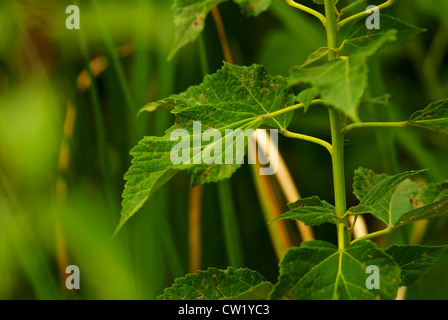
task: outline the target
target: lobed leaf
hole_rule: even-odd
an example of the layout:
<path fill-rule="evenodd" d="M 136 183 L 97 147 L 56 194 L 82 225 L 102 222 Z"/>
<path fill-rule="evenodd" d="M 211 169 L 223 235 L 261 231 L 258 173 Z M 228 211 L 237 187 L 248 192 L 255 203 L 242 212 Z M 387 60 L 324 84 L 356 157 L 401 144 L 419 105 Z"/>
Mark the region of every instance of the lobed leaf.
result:
<path fill-rule="evenodd" d="M 316 98 L 318 94 L 316 89 L 313 87 L 306 89 L 301 91 L 297 96 L 296 100 L 304 104 L 304 112 L 308 112 L 307 111 L 311 105 L 312 101 Z"/>
<path fill-rule="evenodd" d="M 425 274 L 430 267 L 437 261 L 439 257 L 448 247 L 447 245 L 443 246 L 428 246 L 400 245 L 402 246 L 394 245 L 386 250 L 385 252 L 394 258 L 401 270 L 402 285 L 407 286 L 413 285 L 418 278 L 423 274 Z"/>
<path fill-rule="evenodd" d="M 294 103 L 295 97 L 292 89 L 288 87 L 286 79 L 280 76 L 270 76 L 262 66 L 241 67 L 225 63 L 222 69 L 216 73 L 205 77 L 202 84 L 188 88 L 185 92 L 170 97 L 157 102 L 148 108 L 174 108 L 172 112 L 175 116 L 175 123 L 163 137 L 145 137 L 131 150 L 132 164 L 125 176 L 126 182 L 123 193 L 121 217 L 117 232 L 129 218 L 133 216 L 156 190 L 180 171 L 186 171 L 192 174 L 192 185 L 219 181 L 230 177 L 242 164 L 245 150 L 251 131 L 262 126 L 281 130 L 289 125 L 292 114 L 283 114 L 266 121 L 261 116 L 268 113 L 281 110 Z M 172 152 L 180 144 L 184 145 L 181 151 Z M 197 130 L 196 121 L 200 121 L 201 126 Z M 231 134 L 226 133 L 226 129 L 234 129 Z M 207 139 L 203 140 L 207 133 L 212 134 Z M 218 131 L 220 136 L 213 136 Z"/>
<path fill-rule="evenodd" d="M 263 277 L 256 271 L 245 268 L 238 269 L 231 267 L 224 270 L 214 268 L 209 268 L 204 271 L 199 271 L 194 274 L 189 274 L 184 277 L 175 279 L 174 284 L 170 287 L 165 289 L 162 295 L 157 297 L 158 300 L 216 300 L 233 298 L 238 296 L 250 300 L 254 300 L 262 298 L 269 286 Z"/>
<path fill-rule="evenodd" d="M 392 258 L 381 250 L 371 241 L 361 241 L 352 245 L 344 250 L 339 250 L 332 244 L 322 241 L 303 242 L 300 247 L 290 248 L 280 263 L 280 273 L 278 281 L 269 299 L 276 299 L 299 300 L 304 299 L 315 300 L 338 299 L 344 300 L 351 299 L 367 300 L 372 299 L 395 299 L 400 283 L 400 269 Z M 367 289 L 366 284 L 367 277 L 366 268 L 371 265 L 376 265 L 380 270 L 380 289 Z"/>
<path fill-rule="evenodd" d="M 342 56 L 337 59 L 318 66 L 308 68 L 296 67 L 291 68 L 289 81 L 290 85 L 296 85 L 302 83 L 308 83 L 315 87 L 318 92 L 325 101 L 342 111 L 355 121 L 359 121 L 358 116 L 358 107 L 362 96 L 367 85 L 368 68 L 366 63 L 368 58 L 375 54 L 385 43 L 396 40 L 396 30 L 389 30 L 373 42 L 352 56 Z"/>
<path fill-rule="evenodd" d="M 448 215 L 448 196 L 441 200 L 424 206 L 423 207 L 419 207 L 408 212 L 401 216 L 395 223 L 394 227 L 400 227 L 413 222 L 421 220 L 425 220 L 435 218 L 446 216 Z"/>
<path fill-rule="evenodd" d="M 216 6 L 223 2 L 230 1 L 228 0 L 175 0 L 172 7 L 174 18 L 175 31 L 174 40 L 168 59 L 172 59 L 179 49 L 188 43 L 194 41 L 200 34 L 203 30 L 205 25 L 205 20 L 209 12 Z M 243 12 L 250 16 L 256 16 L 267 9 L 272 1 L 270 0 L 232 0 L 240 6 Z"/>
<path fill-rule="evenodd" d="M 410 171 L 392 176 L 388 176 L 384 174 L 377 174 L 370 170 L 362 168 L 355 170 L 354 186 L 353 184 L 354 193 L 360 201 L 360 206 L 349 209 L 348 214 L 359 214 L 370 213 L 388 226 L 396 228 L 420 220 L 440 217 L 448 215 L 448 183 L 444 182 L 422 186 L 413 182 L 409 178 L 423 171 Z M 350 213 L 353 209 L 354 213 Z"/>
<path fill-rule="evenodd" d="M 290 219 L 291 220 L 299 220 L 310 226 L 317 226 L 329 222 L 337 224 L 337 220 L 335 217 L 335 207 L 327 202 L 321 200 L 316 196 L 310 198 L 300 199 L 293 203 L 287 204 L 290 210 L 284 213 L 274 220 Z"/>
<path fill-rule="evenodd" d="M 251 16 L 256 16 L 263 12 L 267 10 L 270 5 L 272 0 L 233 0 L 234 2 L 238 4 L 246 15 Z"/>
<path fill-rule="evenodd" d="M 410 118 L 409 123 L 414 126 L 420 127 L 434 131 L 445 134 L 448 134 L 448 98 L 443 100 L 437 101 L 432 103 L 427 107 L 423 110 L 418 111 L 413 114 Z"/>
<path fill-rule="evenodd" d="M 326 47 L 322 47 L 313 52 L 309 55 L 305 62 L 300 65 L 301 68 L 305 67 L 321 59 L 329 54 L 329 52 L 334 51 L 336 50 Z"/>
<path fill-rule="evenodd" d="M 416 170 L 400 173 L 393 176 L 381 175 L 376 175 L 373 171 L 363 168 L 358 168 L 355 172 L 354 183 L 353 187 L 354 193 L 360 201 L 360 205 L 370 205 L 377 201 L 379 198 L 383 197 L 392 189 L 405 180 L 427 170 Z"/>
<path fill-rule="evenodd" d="M 374 29 L 370 30 L 366 28 L 364 19 L 361 19 L 355 22 L 346 32 L 343 50 L 345 54 L 352 55 L 367 47 L 389 32 L 391 30 L 395 30 L 396 38 L 395 44 L 403 41 L 413 36 L 426 31 L 425 29 L 419 28 L 406 23 L 395 17 L 385 14 L 381 14 L 380 18 L 381 20 L 381 29 Z M 391 43 L 387 43 L 381 48 L 384 49 Z"/>

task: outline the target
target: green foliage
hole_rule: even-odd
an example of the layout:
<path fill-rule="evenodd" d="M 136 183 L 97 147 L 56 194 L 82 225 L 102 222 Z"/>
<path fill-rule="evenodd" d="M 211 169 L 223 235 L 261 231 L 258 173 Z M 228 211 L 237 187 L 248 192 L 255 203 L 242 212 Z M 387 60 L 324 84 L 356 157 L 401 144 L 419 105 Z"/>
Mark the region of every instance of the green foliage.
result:
<path fill-rule="evenodd" d="M 212 300 L 229 299 L 234 298 L 252 300 L 259 299 L 266 295 L 272 285 L 266 281 L 258 272 L 250 270 L 246 268 L 240 269 L 230 267 L 225 270 L 221 270 L 214 268 L 209 268 L 205 271 L 199 271 L 195 274 L 190 274 L 176 280 L 172 287 L 165 289 L 163 294 L 158 297 L 159 300 Z"/>
<path fill-rule="evenodd" d="M 179 49 L 188 43 L 194 41 L 204 29 L 205 20 L 209 12 L 217 5 L 228 0 L 175 0 L 172 6 L 174 16 L 175 32 L 175 39 L 168 59 L 170 59 L 176 54 Z M 271 0 L 232 0 L 240 6 L 243 12 L 250 16 L 256 16 L 267 9 L 270 4 Z"/>
<path fill-rule="evenodd" d="M 336 22 L 359 16 L 328 34 L 334 41 L 327 43 L 325 26 L 317 19 L 287 5 L 285 0 L 265 1 L 208 1 L 218 6 L 235 66 L 264 66 L 268 79 L 278 74 L 287 87 L 278 94 L 300 107 L 278 110 L 275 120 L 291 117 L 288 130 L 327 141 L 331 155 L 320 147 L 280 136 L 277 145 L 303 199 L 291 199 L 288 207 L 274 177 L 268 177 L 273 187 L 269 197 L 258 198 L 254 166 L 232 165 L 233 174 L 217 166 L 200 163 L 188 168 L 169 169 L 149 183 L 132 176 L 143 192 L 128 195 L 122 211 L 135 213 L 111 240 L 119 218 L 124 173 L 141 168 L 141 177 L 153 174 L 158 162 L 142 155 L 158 151 L 145 143 L 158 140 L 160 144 L 182 142 L 163 140 L 180 116 L 183 122 L 200 118 L 206 131 L 205 116 L 193 113 L 206 108 L 189 104 L 187 94 L 191 85 L 200 94 L 206 68 L 210 74 L 222 71 L 220 41 L 211 7 L 206 1 L 175 1 L 184 4 L 173 22 L 173 0 L 96 1 L 4 0 L 0 2 L 0 300 L 58 299 L 75 300 L 155 299 L 178 278 L 192 272 L 207 278 L 214 273 L 222 282 L 230 283 L 224 274 L 226 266 L 251 268 L 257 272 L 234 270 L 234 274 L 253 276 L 261 281 L 246 287 L 237 279 L 225 299 L 274 299 L 274 285 L 289 298 L 311 278 L 339 289 L 326 292 L 325 298 L 394 298 L 395 287 L 383 296 L 379 295 L 395 277 L 380 279 L 381 289 L 365 292 L 370 258 L 365 258 L 365 270 L 354 268 L 357 279 L 347 276 L 347 267 L 352 267 L 349 256 L 357 246 L 394 260 L 390 265 L 407 290 L 398 292 L 407 299 L 448 299 L 448 255 L 443 244 L 448 243 L 447 229 L 448 161 L 446 130 L 448 86 L 447 49 L 448 1 L 433 0 L 396 1 L 393 7 L 381 9 L 381 28 L 369 30 L 365 28 L 365 7 L 385 1 L 347 0 L 337 2 Z M 327 115 L 335 109 L 310 81 L 287 89 L 291 65 L 307 70 L 354 56 L 393 29 L 397 40 L 386 42 L 366 60 L 368 82 L 355 108 L 360 122 L 355 123 L 338 107 L 340 124 L 337 129 Z M 207 275 L 190 267 L 189 226 L 190 186 L 201 178 L 193 171 L 214 168 L 204 179 L 231 178 L 202 186 L 201 212 L 201 269 L 213 266 L 220 268 Z M 366 206 L 351 191 L 353 172 L 361 166 L 375 170 L 371 173 L 392 183 L 379 185 Z M 283 219 L 296 219 L 311 225 L 315 238 L 331 242 L 300 243 L 294 221 L 276 221 L 266 225 L 273 217 L 263 217 L 265 202 L 276 199 Z M 275 256 L 276 242 L 269 237 L 273 228 L 285 224 L 293 246 L 286 256 Z M 332 265 L 338 256 L 343 264 L 318 277 L 313 271 L 300 278 L 300 271 L 317 264 L 326 252 Z M 79 4 L 81 15 L 81 30 L 67 30 L 64 26 L 67 4 Z M 73 263 L 81 270 L 81 290 L 66 290 L 64 268 Z M 260 128 L 280 128 L 274 121 L 256 110 L 256 116 L 241 114 L 240 129 L 249 118 L 261 120 Z M 330 1 L 294 0 L 323 15 Z M 333 184 L 330 157 L 340 159 Z M 318 298 L 319 289 L 297 295 L 305 299 Z M 359 241 L 357 230 L 365 222 L 368 234 Z M 344 195 L 333 198 L 335 190 L 346 190 L 346 206 L 340 201 Z M 135 148 L 138 161 L 132 165 L 129 150 Z M 430 170 L 408 176 L 409 170 L 422 168 Z M 219 120 L 216 103 L 206 109 L 213 112 Z M 377 219 L 373 214 L 384 220 L 393 219 L 393 227 Z M 213 290 L 195 282 L 198 291 Z M 379 203 L 390 204 L 392 211 L 379 207 Z M 296 251 L 304 260 L 292 259 Z M 169 164 L 160 156 L 158 165 Z M 362 285 L 357 292 L 352 284 Z M 291 258 L 291 267 L 284 263 Z"/>
<path fill-rule="evenodd" d="M 439 132 L 444 134 L 448 134 L 448 98 L 443 100 L 437 101 L 432 103 L 427 107 L 423 110 L 415 112 L 411 117 L 409 121 L 412 125 Z"/>
<path fill-rule="evenodd" d="M 250 129 L 255 129 L 261 126 L 276 128 L 281 130 L 290 124 L 292 113 L 280 115 L 266 121 L 262 116 L 285 108 L 294 102 L 295 97 L 287 84 L 287 80 L 281 76 L 273 77 L 268 75 L 262 66 L 256 65 L 249 67 L 240 67 L 226 63 L 223 68 L 213 75 L 206 76 L 202 84 L 191 87 L 185 92 L 146 106 L 145 109 L 150 110 L 158 108 L 173 108 L 172 113 L 176 115 L 175 124 L 161 137 L 145 137 L 131 152 L 133 163 L 125 177 L 127 181 L 123 194 L 122 217 L 118 229 L 138 211 L 151 195 L 177 173 L 184 170 L 192 174 L 193 185 L 219 181 L 230 177 L 240 166 L 244 156 L 238 147 L 241 140 L 246 146 L 245 132 Z M 213 137 L 213 144 L 209 140 L 204 142 L 204 134 L 209 129 L 219 130 L 221 137 Z M 173 155 L 172 151 L 178 143 L 179 137 L 184 148 L 179 156 L 179 151 Z M 201 121 L 201 127 L 198 131 L 194 127 L 194 121 Z M 234 129 L 234 135 L 229 137 L 225 129 Z M 186 159 L 178 160 L 175 156 L 184 157 L 184 152 L 188 153 Z M 183 130 L 180 134 L 172 136 L 175 130 Z M 231 161 L 225 158 L 231 154 Z"/>
<path fill-rule="evenodd" d="M 303 83 L 309 83 L 313 85 L 324 100 L 331 104 L 348 115 L 354 120 L 359 121 L 358 112 L 358 108 L 363 93 L 367 86 L 368 68 L 366 64 L 368 58 L 374 55 L 385 43 L 396 40 L 396 30 L 389 30 L 380 37 L 354 54 L 350 56 L 342 56 L 337 59 L 319 66 L 308 68 L 292 67 L 290 77 L 290 84 L 293 85 Z"/>
<path fill-rule="evenodd" d="M 399 246 L 395 245 L 384 251 L 388 254 L 391 255 L 398 264 L 401 270 L 401 277 L 403 285 L 408 286 L 413 285 L 417 279 L 429 269 L 432 264 L 436 262 L 440 254 L 441 254 L 447 250 L 448 246 L 421 246 L 403 245 Z"/>
<path fill-rule="evenodd" d="M 285 255 L 280 264 L 280 273 L 279 280 L 270 296 L 271 299 L 312 299 L 317 300 L 340 299 L 344 300 L 351 299 L 357 300 L 374 299 L 394 299 L 400 283 L 400 269 L 392 258 L 379 249 L 371 242 L 359 242 L 341 251 L 328 242 L 317 241 L 303 242 L 300 247 L 290 249 Z M 366 269 L 370 265 L 377 265 L 381 271 L 380 285 L 382 289 L 366 289 L 366 282 L 367 278 Z"/>
<path fill-rule="evenodd" d="M 304 199 L 300 199 L 295 202 L 287 205 L 290 210 L 283 214 L 278 218 L 274 220 L 284 219 L 299 220 L 310 226 L 317 226 L 323 224 L 327 222 L 331 222 L 337 225 L 336 215 L 334 206 L 325 201 L 320 200 L 317 196 L 312 197 Z"/>
<path fill-rule="evenodd" d="M 396 18 L 386 14 L 381 14 L 381 29 L 376 29 L 368 30 L 365 25 L 365 21 L 363 20 L 356 21 L 345 33 L 343 51 L 349 55 L 351 55 L 359 51 L 363 48 L 370 45 L 391 30 L 396 30 L 395 34 L 396 38 L 394 44 L 404 41 L 409 38 L 425 31 L 425 29 L 419 28 L 408 24 Z M 385 44 L 381 50 L 385 50 L 389 44 Z"/>
<path fill-rule="evenodd" d="M 383 174 L 377 174 L 370 170 L 362 168 L 355 171 L 354 186 L 354 193 L 360 201 L 360 205 L 364 207 L 364 212 L 368 211 L 379 220 L 388 226 L 396 228 L 418 220 L 440 217 L 448 215 L 448 197 L 444 197 L 440 200 L 440 194 L 445 191 L 440 185 L 421 186 L 408 179 L 422 171 L 412 171 L 390 176 Z M 367 205 L 370 209 L 365 208 Z"/>
<path fill-rule="evenodd" d="M 228 179 L 241 165 L 241 159 L 236 155 L 235 142 L 228 146 L 222 137 L 226 129 L 239 129 L 237 139 L 243 139 L 246 131 L 263 127 L 277 129 L 286 136 L 309 141 L 325 146 L 332 157 L 334 205 L 315 196 L 298 200 L 288 205 L 289 210 L 274 220 L 298 220 L 309 226 L 319 226 L 326 223 L 334 224 L 337 229 L 337 246 L 328 242 L 316 240 L 304 242 L 288 250 L 280 262 L 278 281 L 275 285 L 267 281 L 256 271 L 231 268 L 221 270 L 213 268 L 176 279 L 172 287 L 166 289 L 160 299 L 395 299 L 400 286 L 412 285 L 436 260 L 447 247 L 396 246 L 383 250 L 370 240 L 416 221 L 448 216 L 447 182 L 420 184 L 410 179 L 426 170 L 414 170 L 392 175 L 378 174 L 371 170 L 360 168 L 355 171 L 353 191 L 360 204 L 347 209 L 344 163 L 344 137 L 348 130 L 365 127 L 421 127 L 441 133 L 448 133 L 448 100 L 440 100 L 413 114 L 408 121 L 369 123 L 361 120 L 359 107 L 363 104 L 388 106 L 390 95 L 384 94 L 376 99 L 369 96 L 369 62 L 386 49 L 424 31 L 389 15 L 381 14 L 381 29 L 367 30 L 364 23 L 365 12 L 361 12 L 341 21 L 341 16 L 365 5 L 365 1 L 351 1 L 339 12 L 336 7 L 338 0 L 312 0 L 316 4 L 325 5 L 325 18 L 321 13 L 295 2 L 287 1 L 290 5 L 319 18 L 326 30 L 328 44 L 311 53 L 302 65 L 291 67 L 288 78 L 269 75 L 263 66 L 255 64 L 249 67 L 241 67 L 227 63 L 213 75 L 206 76 L 201 84 L 190 87 L 184 92 L 148 104 L 139 112 L 169 109 L 175 116 L 175 124 L 161 137 L 146 137 L 130 152 L 133 156 L 132 165 L 124 177 L 127 181 L 123 194 L 122 217 L 117 230 L 144 205 L 156 190 L 172 178 L 177 172 L 186 171 L 192 175 L 192 186 Z M 216 6 L 226 0 L 175 0 L 172 8 L 176 30 L 170 58 L 185 44 L 196 39 L 203 29 L 206 16 Z M 294 110 L 302 106 L 305 112 L 314 104 L 321 104 L 329 108 L 332 145 L 316 137 L 293 133 L 286 130 L 292 121 Z M 348 217 L 370 214 L 386 225 L 386 229 L 353 240 Z M 234 0 L 247 15 L 255 16 L 268 8 L 270 1 Z M 213 140 L 213 151 L 202 139 L 195 143 L 209 129 L 216 129 L 222 134 Z M 368 284 L 370 266 L 380 273 L 373 278 L 379 283 L 372 287 Z M 178 145 L 178 137 L 186 147 L 182 149 L 182 156 L 171 153 Z M 351 22 L 342 41 L 338 38 L 339 28 Z M 195 121 L 200 121 L 203 126 L 199 132 L 194 130 Z M 233 165 L 223 161 L 229 153 Z M 387 1 L 382 5 L 386 7 L 394 2 Z M 214 163 L 209 159 L 220 159 L 220 163 Z M 182 133 L 172 137 L 178 128 Z"/>

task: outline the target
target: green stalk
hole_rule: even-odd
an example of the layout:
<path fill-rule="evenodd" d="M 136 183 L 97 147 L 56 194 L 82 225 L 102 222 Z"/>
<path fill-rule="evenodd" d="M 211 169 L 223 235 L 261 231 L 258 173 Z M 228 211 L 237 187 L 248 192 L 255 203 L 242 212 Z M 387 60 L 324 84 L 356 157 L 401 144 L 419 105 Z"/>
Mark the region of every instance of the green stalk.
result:
<path fill-rule="evenodd" d="M 352 241 L 352 244 L 363 240 L 368 240 L 381 236 L 389 234 L 394 230 L 394 227 L 390 226 L 386 227 L 388 228 L 379 231 L 368 234 L 362 237 L 356 239 Z"/>
<path fill-rule="evenodd" d="M 141 123 L 136 121 L 136 117 L 138 110 L 133 99 L 130 89 L 128 85 L 123 67 L 117 53 L 114 42 L 105 21 L 99 4 L 95 1 L 92 1 L 99 23 L 100 29 L 107 53 L 112 62 L 112 65 L 117 77 L 118 83 L 122 92 L 127 109 L 127 114 L 129 125 L 133 130 L 129 130 L 130 145 L 134 145 L 144 133 L 144 129 Z"/>
<path fill-rule="evenodd" d="M 345 134 L 346 133 L 351 130 L 357 128 L 403 128 L 411 126 L 411 124 L 407 121 L 403 121 L 401 122 L 364 122 L 354 123 L 347 126 L 344 130 Z"/>
<path fill-rule="evenodd" d="M 89 93 L 91 103 L 93 108 L 93 112 L 96 134 L 98 150 L 98 164 L 104 180 L 106 196 L 107 196 L 107 204 L 111 206 L 111 211 L 114 203 L 114 194 L 112 176 L 112 169 L 110 163 L 108 160 L 109 156 L 107 148 L 107 135 L 104 117 L 100 103 L 100 96 L 95 77 L 91 68 L 88 44 L 82 29 L 77 33 L 79 34 L 78 38 L 80 47 L 80 51 L 85 64 L 85 67 L 91 82 Z M 75 4 L 79 6 L 79 1 L 75 0 Z"/>
<path fill-rule="evenodd" d="M 338 34 L 338 27 L 334 2 L 333 0 L 324 0 L 325 6 L 325 10 L 326 20 L 325 24 L 327 39 L 327 44 L 329 48 L 334 49 L 338 49 L 338 42 L 337 38 Z M 336 58 L 336 51 L 332 50 L 329 53 L 329 60 L 332 60 Z"/>
<path fill-rule="evenodd" d="M 230 180 L 223 180 L 218 183 L 218 191 L 221 209 L 221 213 L 226 245 L 227 253 L 229 260 L 231 266 L 236 267 L 242 267 L 244 263 L 243 262 L 243 255 L 241 241 L 239 234 L 238 226 L 236 217 L 232 198 Z"/>
<path fill-rule="evenodd" d="M 333 179 L 336 214 L 339 217 L 343 217 L 347 209 L 346 200 L 345 171 L 344 173 L 344 142 L 343 125 L 341 119 L 341 115 L 340 111 L 333 108 L 329 108 L 330 121 L 332 141 L 332 153 Z M 333 0 L 324 0 L 325 7 L 326 23 L 325 25 L 327 37 L 327 44 L 329 48 L 338 49 L 338 42 L 337 38 L 338 34 L 338 27 L 336 17 L 335 5 Z M 340 251 L 349 245 L 349 236 L 347 219 L 345 218 L 337 226 L 338 247 Z M 336 54 L 334 51 L 330 51 L 329 56 L 330 61 L 336 58 Z"/>

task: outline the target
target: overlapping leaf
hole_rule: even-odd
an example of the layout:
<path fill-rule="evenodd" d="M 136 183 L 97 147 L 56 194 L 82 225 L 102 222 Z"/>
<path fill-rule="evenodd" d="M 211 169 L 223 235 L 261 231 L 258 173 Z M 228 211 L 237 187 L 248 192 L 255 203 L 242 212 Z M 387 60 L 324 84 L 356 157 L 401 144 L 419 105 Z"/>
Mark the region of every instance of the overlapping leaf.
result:
<path fill-rule="evenodd" d="M 195 40 L 200 34 L 204 28 L 205 24 L 205 20 L 208 14 L 214 7 L 223 2 L 230 1 L 228 0 L 175 0 L 172 6 L 172 10 L 174 15 L 175 35 L 173 45 L 168 59 L 170 59 L 176 54 L 178 50 L 186 44 Z M 241 7 L 242 11 L 251 16 L 255 16 L 266 10 L 269 6 L 272 0 L 232 0 Z"/>
<path fill-rule="evenodd" d="M 432 103 L 427 107 L 423 110 L 418 111 L 413 114 L 410 118 L 409 122 L 411 125 L 420 127 L 441 133 L 448 134 L 448 98 L 443 100 L 437 101 Z"/>
<path fill-rule="evenodd" d="M 320 225 L 324 223 L 329 222 L 336 224 L 337 222 L 335 215 L 335 207 L 327 202 L 321 200 L 316 196 L 310 198 L 300 199 L 293 203 L 287 204 L 290 210 L 282 214 L 279 218 L 275 219 L 276 220 L 284 219 L 299 220 L 310 226 L 315 226 Z"/>
<path fill-rule="evenodd" d="M 210 268 L 204 271 L 199 271 L 194 274 L 189 274 L 181 278 L 177 278 L 172 286 L 164 290 L 163 294 L 157 297 L 158 300 L 216 300 L 233 298 L 239 296 L 248 299 L 261 299 L 263 294 L 267 295 L 265 291 L 273 286 L 263 278 L 258 272 L 245 268 L 238 269 L 230 267 L 225 270 Z"/>
<path fill-rule="evenodd" d="M 381 14 L 380 19 L 381 26 L 380 29 L 374 29 L 370 30 L 366 28 L 364 19 L 361 19 L 355 22 L 346 32 L 343 50 L 345 54 L 351 55 L 359 51 L 363 48 L 368 46 L 380 38 L 390 30 L 396 30 L 396 43 L 403 41 L 413 36 L 425 31 L 425 30 L 406 23 L 397 18 L 385 14 Z M 386 48 L 389 44 L 385 44 L 382 49 Z"/>
<path fill-rule="evenodd" d="M 391 255 L 398 264 L 401 270 L 402 285 L 409 286 L 415 283 L 415 282 L 421 275 L 426 273 L 429 268 L 436 262 L 441 254 L 447 250 L 448 246 L 426 246 L 400 245 L 402 246 L 395 245 L 386 250 L 387 254 Z"/>
<path fill-rule="evenodd" d="M 426 170 L 415 170 L 397 174 L 393 176 L 388 176 L 385 174 L 376 174 L 372 171 L 364 168 L 359 168 L 355 171 L 354 186 L 353 184 L 354 193 L 360 201 L 360 205 L 371 205 L 381 198 L 383 198 L 390 190 L 394 191 L 397 186 L 405 180 Z"/>
<path fill-rule="evenodd" d="M 339 250 L 332 244 L 322 241 L 303 242 L 300 247 L 290 248 L 280 263 L 280 273 L 278 281 L 269 299 L 276 299 L 299 300 L 303 299 L 316 300 L 339 299 L 343 300 L 350 299 L 395 299 L 400 282 L 400 269 L 392 258 L 381 250 L 377 248 L 375 244 L 369 241 L 361 241 L 352 245 L 344 250 Z M 367 279 L 366 268 L 371 265 L 376 265 L 380 270 L 380 289 L 367 289 L 366 284 Z"/>
<path fill-rule="evenodd" d="M 223 68 L 216 73 L 205 77 L 202 84 L 191 87 L 184 92 L 146 106 L 150 109 L 176 106 L 172 111 L 176 116 L 175 125 L 168 129 L 164 137 L 146 137 L 130 152 L 133 157 L 132 164 L 125 176 L 127 181 L 123 192 L 122 217 L 117 230 L 133 215 L 134 215 L 154 192 L 181 170 L 187 170 L 193 177 L 193 185 L 219 181 L 230 177 L 242 164 L 245 148 L 241 148 L 241 143 L 245 146 L 251 131 L 261 126 L 279 129 L 287 128 L 293 114 L 284 114 L 265 121 L 261 115 L 280 110 L 294 103 L 295 97 L 292 90 L 287 86 L 287 78 L 269 76 L 262 66 L 241 67 L 225 63 Z M 235 129 L 230 133 L 225 130 Z"/>
<path fill-rule="evenodd" d="M 290 70 L 290 84 L 293 85 L 303 83 L 308 83 L 315 87 L 322 98 L 323 99 L 345 113 L 355 121 L 358 121 L 358 107 L 362 96 L 367 85 L 368 68 L 366 63 L 368 58 L 375 54 L 385 43 L 396 40 L 396 30 L 389 30 L 367 46 L 362 48 L 355 54 L 351 56 L 342 56 L 337 59 L 318 66 L 308 68 L 294 67 Z"/>
<path fill-rule="evenodd" d="M 360 201 L 360 213 L 369 212 L 379 220 L 391 227 L 399 227 L 415 221 L 448 215 L 448 191 L 446 182 L 422 186 L 415 183 L 409 178 L 422 171 L 411 171 L 392 176 L 388 176 L 384 174 L 377 174 L 370 170 L 362 168 L 355 170 L 355 175 L 353 188 L 356 196 Z M 348 210 L 356 212 L 356 208 Z"/>

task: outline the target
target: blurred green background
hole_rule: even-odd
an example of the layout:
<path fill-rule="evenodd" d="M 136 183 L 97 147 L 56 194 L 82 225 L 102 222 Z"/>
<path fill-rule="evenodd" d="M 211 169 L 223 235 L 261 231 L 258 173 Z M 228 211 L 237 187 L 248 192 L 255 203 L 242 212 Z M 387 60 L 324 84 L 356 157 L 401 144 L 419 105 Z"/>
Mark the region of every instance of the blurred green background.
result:
<path fill-rule="evenodd" d="M 67 30 L 65 26 L 67 2 L 52 0 L 1 0 L 0 5 L 0 299 L 153 299 L 177 278 L 189 272 L 189 176 L 181 174 L 159 190 L 113 240 L 112 235 L 119 220 L 123 177 L 130 164 L 129 150 L 145 135 L 161 135 L 172 123 L 171 115 L 164 111 L 136 116 L 138 110 L 147 103 L 184 90 L 202 80 L 199 44 L 195 42 L 183 47 L 172 61 L 166 60 L 173 40 L 173 19 L 168 0 L 80 1 L 81 30 Z M 369 96 L 391 95 L 390 107 L 362 106 L 362 120 L 402 120 L 431 102 L 448 96 L 448 0 L 402 0 L 386 12 L 428 31 L 389 49 L 371 62 Z M 201 227 L 201 268 L 213 267 L 245 266 L 259 271 L 268 280 L 276 282 L 278 261 L 271 243 L 249 166 L 243 166 L 230 180 L 230 192 L 222 192 L 216 184 L 203 187 Z M 287 75 L 290 66 L 302 63 L 311 52 L 325 44 L 324 29 L 314 18 L 289 7 L 282 0 L 274 0 L 271 9 L 254 19 L 242 15 L 238 6 L 228 1 L 219 7 L 235 62 L 240 65 L 263 64 L 271 74 Z M 421 178 L 428 182 L 448 180 L 448 137 L 416 129 L 374 131 L 366 129 L 349 136 L 346 148 L 347 185 L 350 190 L 354 169 L 362 166 L 389 173 L 413 169 L 430 168 Z M 305 142 L 291 141 L 279 137 L 279 147 L 302 196 L 317 195 L 331 202 L 333 197 L 330 161 L 325 150 Z M 444 257 L 406 293 L 408 299 L 448 299 L 448 255 Z M 328 119 L 325 108 L 315 107 L 305 115 L 297 111 L 291 130 L 329 139 Z M 223 57 L 214 21 L 209 15 L 203 35 L 209 72 L 221 68 Z M 448 243 L 448 219 L 439 219 L 424 226 L 419 243 L 439 245 Z M 231 261 L 227 236 L 223 231 L 223 214 L 227 209 L 235 214 L 233 225 L 238 262 Z M 65 290 L 65 266 L 76 264 L 81 271 L 81 290 Z M 383 246 L 409 242 L 415 234 L 414 225 L 378 242 Z M 334 241 L 334 228 L 326 226 L 314 229 L 316 238 Z M 378 228 L 374 221 L 366 218 L 370 231 Z"/>

